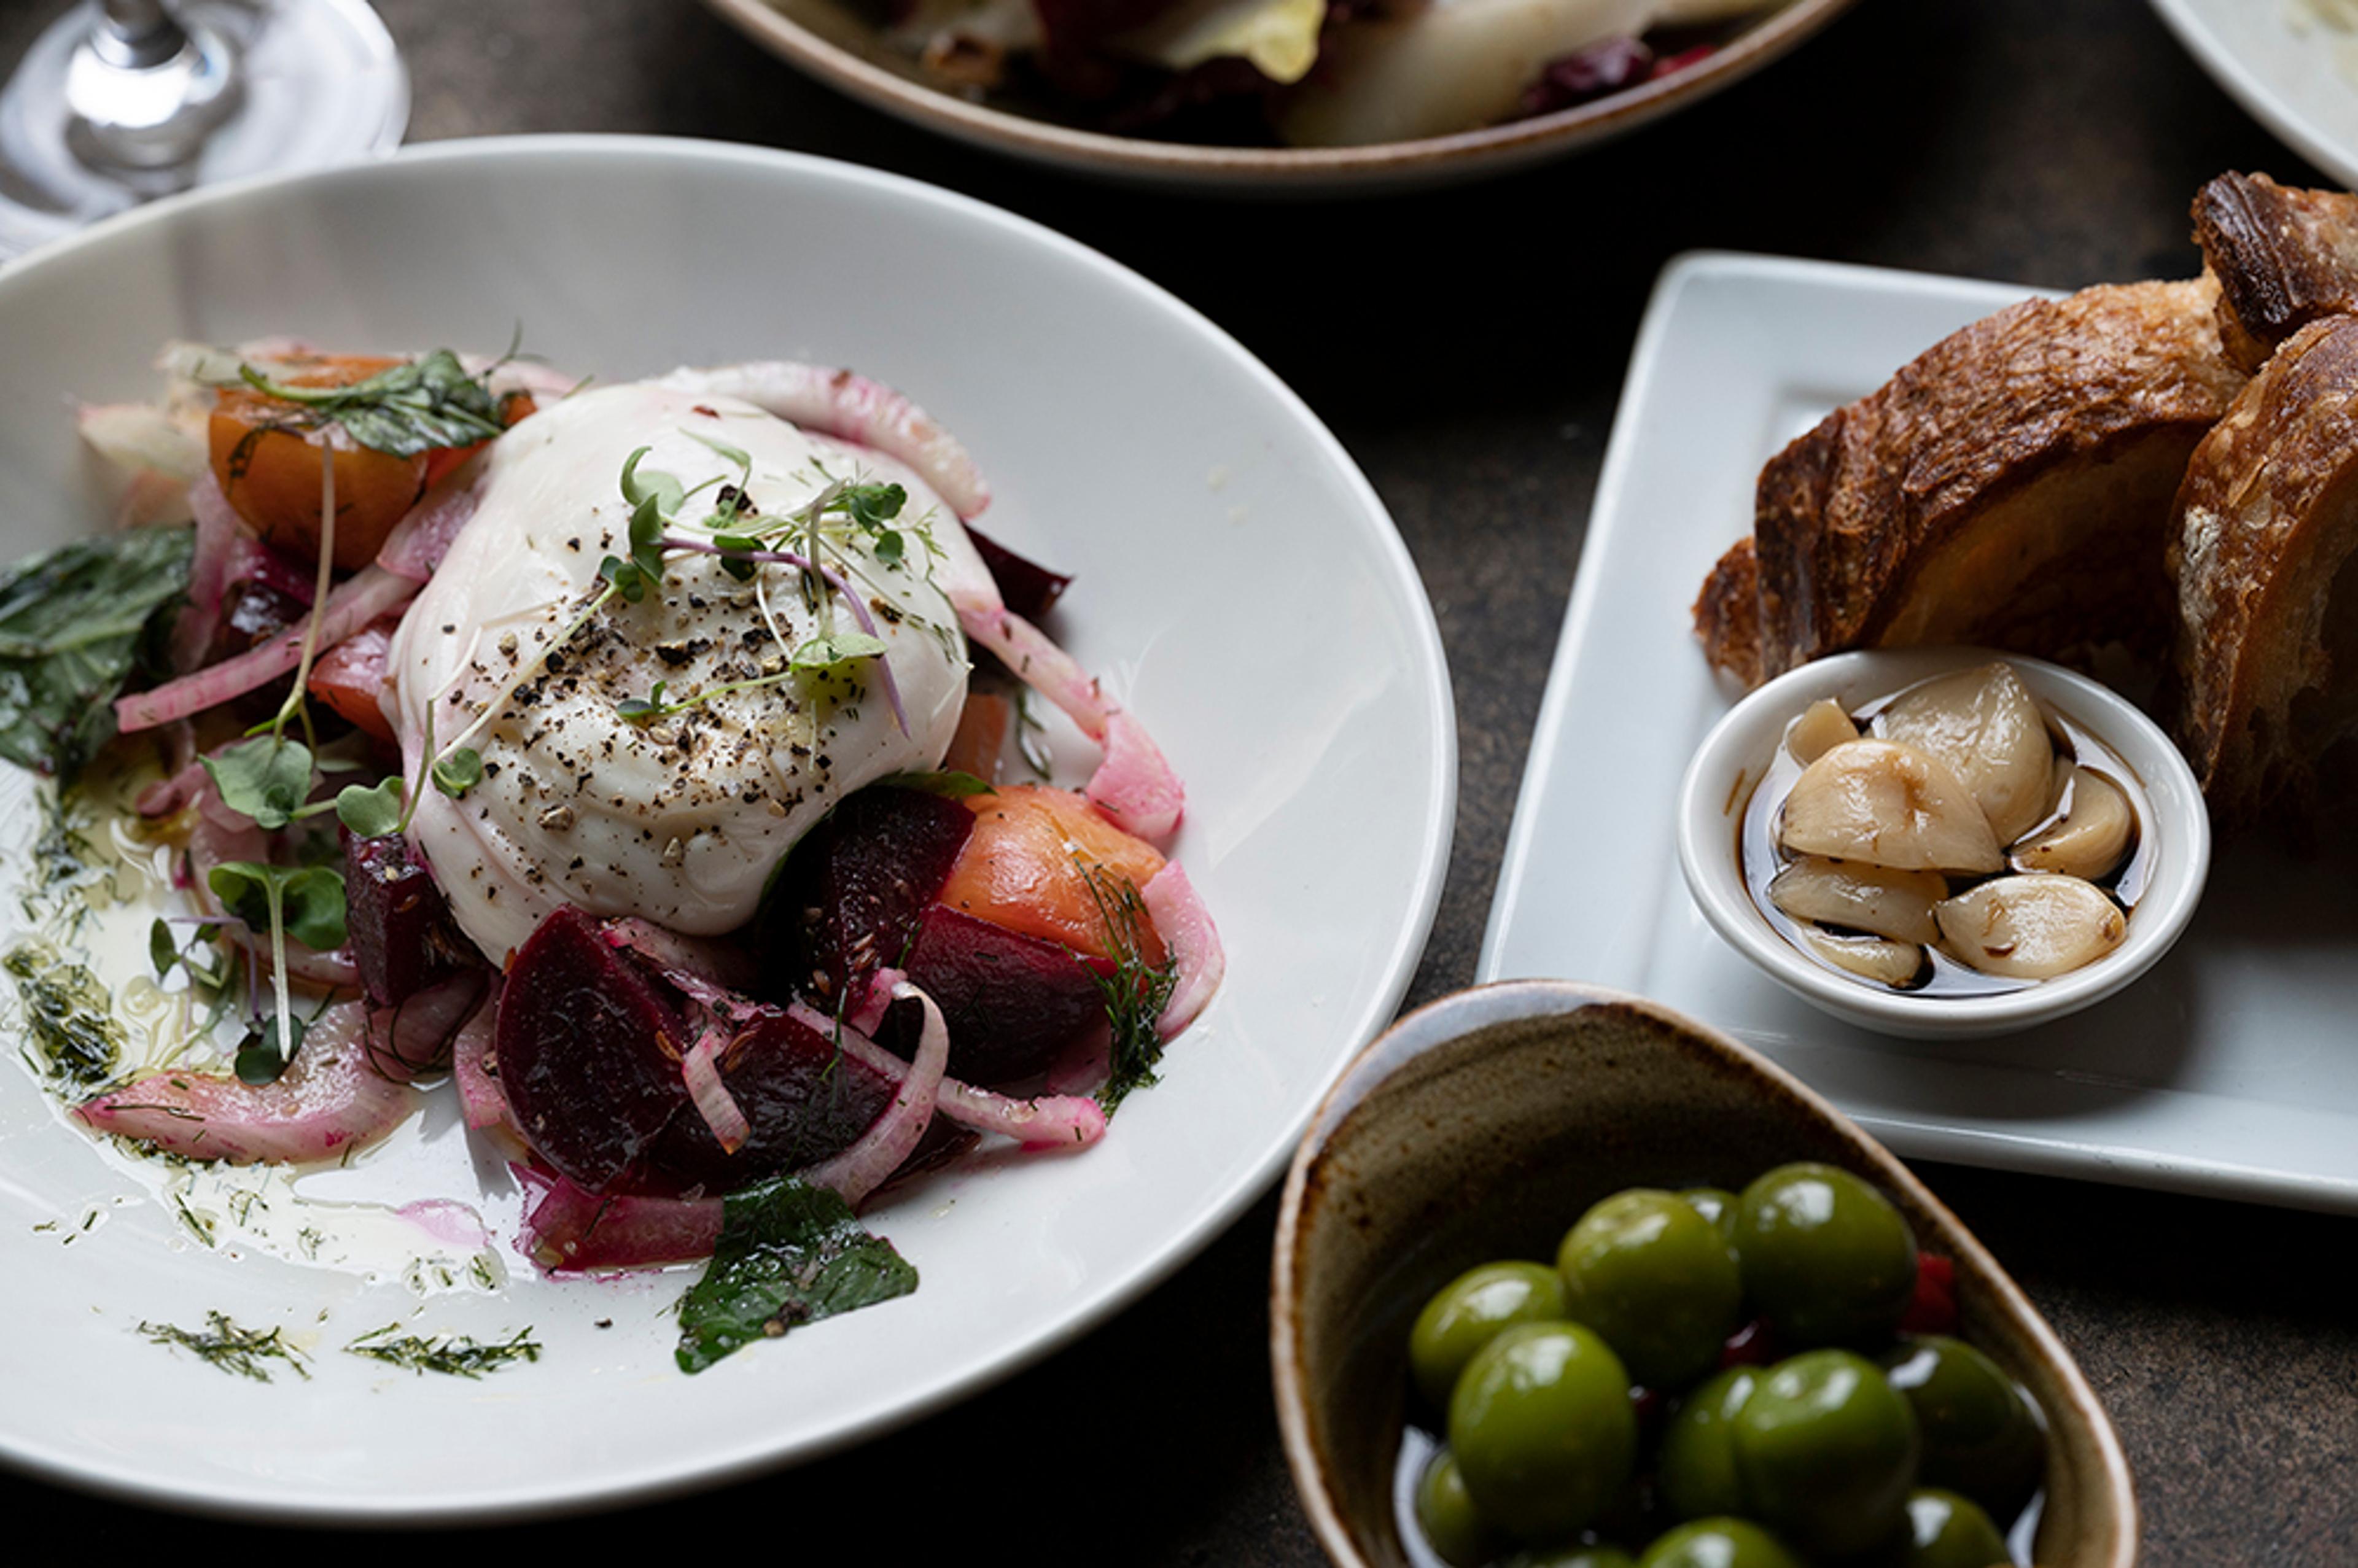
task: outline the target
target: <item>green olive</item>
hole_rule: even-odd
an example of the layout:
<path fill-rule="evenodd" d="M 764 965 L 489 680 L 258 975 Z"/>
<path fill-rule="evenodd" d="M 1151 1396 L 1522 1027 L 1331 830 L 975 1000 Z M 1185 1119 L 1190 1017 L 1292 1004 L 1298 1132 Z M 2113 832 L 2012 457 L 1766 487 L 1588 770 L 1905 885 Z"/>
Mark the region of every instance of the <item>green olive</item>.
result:
<path fill-rule="evenodd" d="M 1411 1331 L 1410 1361 L 1416 1387 L 1434 1411 L 1445 1411 L 1457 1377 L 1473 1356 L 1503 1328 L 1518 1323 L 1564 1320 L 1568 1315 L 1563 1281 L 1554 1270 L 1536 1262 L 1510 1261 L 1481 1265 L 1464 1273 L 1436 1292 L 1422 1309 Z"/>
<path fill-rule="evenodd" d="M 1744 1289 L 1735 1257 L 1716 1227 L 1695 1207 L 1673 1193 L 1639 1188 L 1617 1193 L 1591 1207 L 1562 1241 L 1557 1259 L 1571 1318 L 1595 1328 L 1617 1353 L 1637 1383 L 1671 1390 L 1692 1383 L 1713 1368 L 1725 1338 L 1737 1325 Z"/>
<path fill-rule="evenodd" d="M 1745 1290 L 1785 1344 L 1801 1346 L 1872 1344 L 1893 1330 L 1914 1295 L 1918 1250 L 1904 1219 L 1880 1192 L 1850 1173 L 1822 1163 L 1780 1166 L 1751 1183 L 1739 1200 L 1736 1238 Z"/>
<path fill-rule="evenodd" d="M 1495 1557 L 1502 1543 L 1498 1532 L 1481 1517 L 1466 1490 L 1454 1456 L 1445 1449 L 1436 1454 L 1422 1474 L 1416 1493 L 1417 1522 L 1433 1552 L 1453 1568 L 1481 1568 Z"/>
<path fill-rule="evenodd" d="M 1801 1559 L 1762 1526 L 1738 1517 L 1719 1517 L 1682 1524 L 1656 1539 L 1638 1560 L 1637 1568 L 1806 1568 Z"/>
<path fill-rule="evenodd" d="M 2011 1562 L 2005 1541 L 1986 1513 L 1974 1501 L 1955 1493 L 1938 1489 L 1920 1489 L 1910 1493 L 1907 1505 L 1910 1541 L 1898 1568 L 1988 1568 Z"/>
<path fill-rule="evenodd" d="M 1723 1189 L 1713 1187 L 1695 1187 L 1682 1190 L 1679 1195 L 1719 1228 L 1724 1238 L 1731 1247 L 1735 1244 L 1736 1218 L 1738 1204 L 1736 1195 Z"/>
<path fill-rule="evenodd" d="M 1748 1509 L 1736 1459 L 1732 1435 L 1734 1418 L 1764 1374 L 1762 1368 L 1739 1367 L 1727 1369 L 1704 1383 L 1682 1400 L 1664 1429 L 1658 1454 L 1657 1480 L 1661 1498 L 1675 1519 L 1691 1519 L 1714 1515 L 1742 1514 Z"/>
<path fill-rule="evenodd" d="M 1909 1400 L 1923 1438 L 1922 1478 L 1927 1486 L 1947 1488 L 1972 1498 L 1996 1517 L 2011 1520 L 2037 1488 L 2044 1469 L 2044 1436 L 2029 1400 L 2010 1377 L 1984 1353 L 1957 1339 L 1936 1336 L 1908 1336 L 1882 1358 L 1889 1381 Z"/>
<path fill-rule="evenodd" d="M 1470 1497 L 1482 1514 L 1521 1541 L 1561 1541 L 1574 1536 L 1615 1503 L 1633 1472 L 1638 1434 L 1626 1369 L 1608 1345 L 1593 1331 L 1575 1323 L 1520 1324 L 1500 1332 L 1471 1359 L 1458 1379 L 1448 1408 L 1448 1440 Z"/>
<path fill-rule="evenodd" d="M 1770 1369 L 1733 1417 L 1733 1444 L 1742 1484 L 1752 1514 L 1812 1556 L 1838 1556 L 1869 1550 L 1897 1537 L 1903 1526 L 1906 1500 L 1915 1480 L 1920 1444 L 1911 1407 L 1872 1363 L 1846 1350 L 1816 1350 L 1795 1356 Z"/>
<path fill-rule="evenodd" d="M 1595 1544 L 1525 1551 L 1505 1560 L 1498 1568 L 1634 1568 L 1633 1559 L 1626 1552 L 1616 1546 Z"/>

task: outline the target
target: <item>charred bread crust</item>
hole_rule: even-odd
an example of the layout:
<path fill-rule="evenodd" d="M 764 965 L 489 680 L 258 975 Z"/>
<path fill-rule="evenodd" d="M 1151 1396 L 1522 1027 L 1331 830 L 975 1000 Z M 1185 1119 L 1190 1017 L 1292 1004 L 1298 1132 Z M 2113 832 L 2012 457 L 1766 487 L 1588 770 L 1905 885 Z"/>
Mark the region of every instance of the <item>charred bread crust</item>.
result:
<path fill-rule="evenodd" d="M 2195 452 L 2179 498 L 2168 560 L 2180 617 L 2176 652 L 2178 738 L 2222 823 L 2248 823 L 2279 803 L 2301 813 L 2313 805 L 2318 762 L 2336 741 L 2358 730 L 2358 568 L 2348 568 L 2358 547 L 2358 318 L 2339 315 L 2311 323 L 2287 341 Z"/>
<path fill-rule="evenodd" d="M 2060 300 L 2026 300 L 1953 334 L 1900 370 L 1882 389 L 1833 414 L 1768 462 L 1758 481 L 1754 534 L 1757 651 L 1749 659 L 1731 643 L 1745 622 L 1723 606 L 1700 613 L 1740 580 L 1726 560 L 1705 588 L 1697 622 L 1714 664 L 1763 679 L 1844 648 L 1932 641 L 1979 641 L 2053 657 L 2119 642 L 2160 658 L 2171 642 L 2163 556 L 2170 506 L 2187 457 L 2246 380 L 2223 355 L 2212 314 L 2217 286 L 2207 280 L 2096 287 Z"/>
<path fill-rule="evenodd" d="M 2196 196 L 2192 211 L 2196 240 L 2222 287 L 2217 315 L 2229 357 L 2246 370 L 2256 371 L 2277 346 L 2313 320 L 2358 310 L 2358 195 L 2282 187 L 2266 176 L 2227 172 L 2208 182 Z"/>
<path fill-rule="evenodd" d="M 1747 536 L 1730 547 L 1715 564 L 1693 608 L 1694 626 L 1711 663 L 1748 687 L 1759 685 L 1758 579 L 1753 540 Z"/>

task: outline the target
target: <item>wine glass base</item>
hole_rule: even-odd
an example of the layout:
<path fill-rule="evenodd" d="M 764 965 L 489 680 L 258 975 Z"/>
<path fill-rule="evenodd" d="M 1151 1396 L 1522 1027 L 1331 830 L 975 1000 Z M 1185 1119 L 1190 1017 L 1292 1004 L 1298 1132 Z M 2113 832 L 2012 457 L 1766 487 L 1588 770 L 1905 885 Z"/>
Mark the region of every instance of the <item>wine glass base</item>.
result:
<path fill-rule="evenodd" d="M 393 39 L 365 0 L 189 0 L 175 8 L 182 21 L 215 30 L 237 53 L 238 105 L 190 162 L 153 171 L 95 168 L 77 153 L 65 87 L 70 60 L 93 24 L 89 5 L 78 5 L 42 34 L 0 93 L 0 261 L 146 200 L 193 186 L 265 173 L 323 167 L 396 148 L 407 124 L 410 84 Z"/>

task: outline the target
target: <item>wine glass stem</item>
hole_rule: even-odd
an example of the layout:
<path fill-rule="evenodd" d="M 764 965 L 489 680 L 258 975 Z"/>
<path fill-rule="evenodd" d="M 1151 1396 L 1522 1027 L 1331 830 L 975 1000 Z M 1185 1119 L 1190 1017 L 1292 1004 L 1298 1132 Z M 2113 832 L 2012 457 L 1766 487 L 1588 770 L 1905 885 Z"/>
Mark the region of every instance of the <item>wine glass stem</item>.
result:
<path fill-rule="evenodd" d="M 151 69 L 175 58 L 187 45 L 187 38 L 160 0 L 101 0 L 92 44 L 112 65 L 133 70 Z"/>

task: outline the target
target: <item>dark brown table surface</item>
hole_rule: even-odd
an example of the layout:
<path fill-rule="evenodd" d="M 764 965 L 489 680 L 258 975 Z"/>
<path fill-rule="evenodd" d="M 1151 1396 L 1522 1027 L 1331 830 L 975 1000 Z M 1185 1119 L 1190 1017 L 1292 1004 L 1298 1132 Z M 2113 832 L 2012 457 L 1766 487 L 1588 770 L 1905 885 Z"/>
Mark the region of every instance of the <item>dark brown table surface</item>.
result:
<path fill-rule="evenodd" d="M 1086 184 L 947 144 L 814 86 L 687 0 L 375 0 L 404 48 L 416 84 L 412 140 L 529 131 L 663 132 L 804 149 L 912 175 L 1011 208 L 1107 252 L 1209 313 L 1295 386 L 1367 469 L 1419 562 L 1445 639 L 1459 705 L 1462 774 L 1455 861 L 1412 1004 L 1470 982 L 1531 734 L 1640 308 L 1664 261 L 1694 246 L 1751 250 L 2063 287 L 2193 272 L 2186 207 L 2200 182 L 2231 167 L 2324 183 L 2204 77 L 2140 0 L 1868 0 L 1791 57 L 1720 97 L 1612 146 L 1509 180 L 1425 195 L 1304 206 L 1236 204 Z M 803 1562 L 1313 1565 L 1324 1561 L 1297 1505 L 1275 1430 L 1264 1345 L 1272 1195 L 1165 1285 L 1066 1351 L 951 1411 L 844 1455 L 755 1482 L 600 1518 L 544 1522 L 450 1542 L 380 1535 L 308 1540 L 216 1520 L 177 1519 L 0 1475 L 0 1509 L 91 1561 L 250 1553 L 526 1552 L 581 1562 L 610 1549 Z M 1940 1165 L 1924 1175 L 2007 1264 L 2074 1352 L 2119 1426 L 2144 1505 L 2146 1560 L 2156 1564 L 2358 1563 L 2358 1314 L 2329 1271 L 2358 1246 L 2352 1220 Z M 0 5 L 0 64 L 12 63 L 58 0 Z"/>

